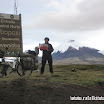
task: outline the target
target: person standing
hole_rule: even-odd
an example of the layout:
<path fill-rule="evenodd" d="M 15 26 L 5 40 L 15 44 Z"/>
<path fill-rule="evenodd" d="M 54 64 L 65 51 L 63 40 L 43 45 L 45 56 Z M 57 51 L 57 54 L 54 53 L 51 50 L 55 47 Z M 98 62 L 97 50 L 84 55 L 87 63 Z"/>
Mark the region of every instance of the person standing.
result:
<path fill-rule="evenodd" d="M 53 73 L 53 67 L 52 62 L 53 64 L 52 59 L 52 55 L 50 54 L 54 51 L 53 47 L 49 42 L 49 38 L 47 36 L 44 40 L 46 45 L 47 44 L 48 45 L 48 49 L 42 50 L 43 52 L 42 61 L 41 74 L 45 73 L 44 72 L 46 62 L 48 61 L 50 72 L 51 73 Z"/>

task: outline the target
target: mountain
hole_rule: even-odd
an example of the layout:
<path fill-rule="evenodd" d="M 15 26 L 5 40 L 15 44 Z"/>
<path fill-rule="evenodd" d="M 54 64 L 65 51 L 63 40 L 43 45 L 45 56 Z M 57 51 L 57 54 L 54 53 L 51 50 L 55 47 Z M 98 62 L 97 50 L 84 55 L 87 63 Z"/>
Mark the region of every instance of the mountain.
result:
<path fill-rule="evenodd" d="M 104 64 L 104 55 L 100 53 L 99 54 L 99 50 L 93 48 L 85 47 L 79 47 L 79 49 L 77 49 L 71 46 L 69 46 L 69 47 L 66 51 L 62 53 L 59 51 L 56 52 L 52 54 L 53 58 L 54 64 Z"/>

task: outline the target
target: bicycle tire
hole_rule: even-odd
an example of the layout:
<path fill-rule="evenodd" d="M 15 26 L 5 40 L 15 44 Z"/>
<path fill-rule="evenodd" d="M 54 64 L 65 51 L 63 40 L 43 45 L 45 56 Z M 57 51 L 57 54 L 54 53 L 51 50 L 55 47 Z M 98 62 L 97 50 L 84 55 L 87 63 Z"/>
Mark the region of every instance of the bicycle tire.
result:
<path fill-rule="evenodd" d="M 24 74 L 24 72 L 21 64 L 19 62 L 16 67 L 17 72 L 19 76 L 23 76 Z"/>
<path fill-rule="evenodd" d="M 12 70 L 9 69 L 9 65 L 7 65 L 3 64 L 1 69 L 0 72 L 0 77 L 7 76 L 10 72 Z"/>

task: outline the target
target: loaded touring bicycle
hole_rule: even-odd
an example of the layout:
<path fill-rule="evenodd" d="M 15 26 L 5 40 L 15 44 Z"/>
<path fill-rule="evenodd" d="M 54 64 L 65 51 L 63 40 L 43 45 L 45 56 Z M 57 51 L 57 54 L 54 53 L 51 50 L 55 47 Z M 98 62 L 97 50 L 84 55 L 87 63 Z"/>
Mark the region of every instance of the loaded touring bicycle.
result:
<path fill-rule="evenodd" d="M 7 76 L 5 75 L 15 72 L 19 73 L 17 74 L 21 76 L 22 76 L 26 74 L 27 74 L 31 75 L 33 70 L 38 71 L 38 58 L 39 50 L 37 46 L 35 49 L 35 51 L 28 50 L 28 51 L 24 53 L 20 53 L 19 52 L 18 57 L 12 57 L 14 58 L 10 57 L 8 58 L 7 56 L 6 58 L 3 56 L 0 57 L 0 76 L 2 77 L 3 76 Z"/>

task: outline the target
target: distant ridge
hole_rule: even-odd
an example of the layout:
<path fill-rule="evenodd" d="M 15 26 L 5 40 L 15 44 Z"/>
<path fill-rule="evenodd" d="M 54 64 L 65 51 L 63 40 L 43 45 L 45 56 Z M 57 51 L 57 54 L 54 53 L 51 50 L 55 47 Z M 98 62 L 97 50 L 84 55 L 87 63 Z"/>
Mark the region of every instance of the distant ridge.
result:
<path fill-rule="evenodd" d="M 66 51 L 62 53 L 59 51 L 56 52 L 52 54 L 54 63 L 59 64 L 104 64 L 104 55 L 100 53 L 99 54 L 99 50 L 93 48 L 85 47 L 79 47 L 79 49 L 77 49 L 71 46 L 70 45 Z"/>

